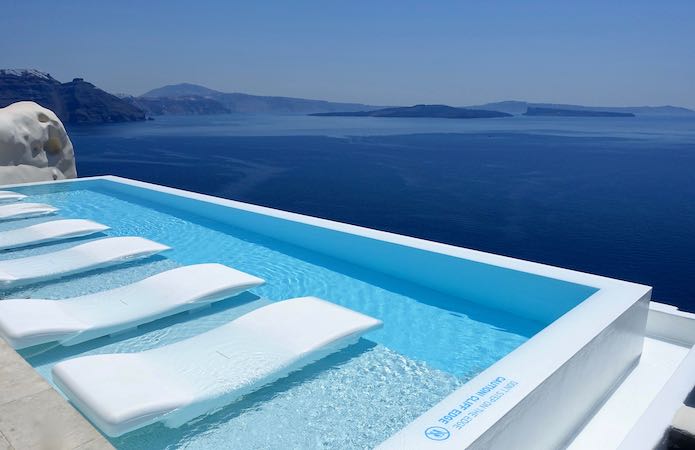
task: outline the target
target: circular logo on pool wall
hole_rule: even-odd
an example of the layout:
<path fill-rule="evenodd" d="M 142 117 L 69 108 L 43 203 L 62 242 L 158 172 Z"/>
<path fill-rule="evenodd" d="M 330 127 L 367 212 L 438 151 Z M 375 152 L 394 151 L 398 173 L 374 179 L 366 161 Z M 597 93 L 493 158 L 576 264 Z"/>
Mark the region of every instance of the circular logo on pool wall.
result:
<path fill-rule="evenodd" d="M 433 426 L 435 427 L 430 427 L 425 430 L 425 436 L 431 440 L 442 441 L 447 439 L 450 437 L 450 433 L 445 427 Z"/>

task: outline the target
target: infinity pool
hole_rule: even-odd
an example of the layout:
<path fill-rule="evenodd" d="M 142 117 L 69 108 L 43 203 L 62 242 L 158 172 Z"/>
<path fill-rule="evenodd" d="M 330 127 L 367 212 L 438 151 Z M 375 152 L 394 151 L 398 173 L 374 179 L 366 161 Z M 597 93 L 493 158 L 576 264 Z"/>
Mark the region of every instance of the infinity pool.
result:
<path fill-rule="evenodd" d="M 51 383 L 50 367 L 64 359 L 90 354 L 139 351 L 173 343 L 226 323 L 244 313 L 274 301 L 308 295 L 321 297 L 380 319 L 385 327 L 366 335 L 358 343 L 266 387 L 221 410 L 172 430 L 158 423 L 111 440 L 114 446 L 121 449 L 190 448 L 280 449 L 298 448 L 371 448 L 384 441 L 476 375 L 527 341 L 547 325 L 548 321 L 517 315 L 411 282 L 297 246 L 161 203 L 102 187 L 97 181 L 17 188 L 31 197 L 27 201 L 48 203 L 61 209 L 57 217 L 90 219 L 111 226 L 106 236 L 139 235 L 173 247 L 162 256 L 2 293 L 2 298 L 64 298 L 121 286 L 180 265 L 217 261 L 265 279 L 267 284 L 241 296 L 218 303 L 207 309 L 166 318 L 114 337 L 106 337 L 72 347 L 45 346 L 21 351 L 29 363 Z M 33 255 L 70 247 L 75 241 L 0 254 L 0 259 Z M 52 219 L 46 218 L 0 223 L 0 232 Z M 580 290 L 582 300 L 595 290 Z"/>

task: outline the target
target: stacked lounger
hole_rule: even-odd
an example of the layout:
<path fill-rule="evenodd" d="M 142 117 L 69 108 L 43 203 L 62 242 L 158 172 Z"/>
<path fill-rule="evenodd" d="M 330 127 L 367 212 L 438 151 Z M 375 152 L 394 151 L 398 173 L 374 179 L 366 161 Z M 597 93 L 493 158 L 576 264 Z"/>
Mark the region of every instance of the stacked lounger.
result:
<path fill-rule="evenodd" d="M 80 219 L 64 219 L 45 222 L 27 227 L 21 228 L 0 233 L 0 250 L 6 250 L 64 240 L 78 237 L 82 237 L 108 230 L 109 227 L 92 221 Z"/>
<path fill-rule="evenodd" d="M 17 201 L 22 200 L 27 197 L 26 196 L 26 195 L 21 194 L 11 191 L 0 191 L 0 203 L 8 203 Z"/>
<path fill-rule="evenodd" d="M 63 250 L 32 256 L 10 260 L 0 261 L 0 285 L 13 286 L 36 282 L 122 263 L 134 259 L 147 257 L 169 249 L 169 247 L 140 237 L 112 237 L 92 241 Z"/>
<path fill-rule="evenodd" d="M 0 335 L 12 346 L 17 349 L 55 341 L 63 345 L 72 345 L 132 328 L 157 319 L 207 305 L 233 296 L 264 283 L 261 279 L 220 264 L 198 264 L 169 270 L 123 287 L 88 295 L 63 300 L 13 299 L 0 301 Z"/>
<path fill-rule="evenodd" d="M 14 203 L 12 204 L 4 204 L 0 205 L 0 220 L 6 220 L 21 219 L 40 216 L 55 213 L 58 209 L 47 204 L 31 203 Z"/>

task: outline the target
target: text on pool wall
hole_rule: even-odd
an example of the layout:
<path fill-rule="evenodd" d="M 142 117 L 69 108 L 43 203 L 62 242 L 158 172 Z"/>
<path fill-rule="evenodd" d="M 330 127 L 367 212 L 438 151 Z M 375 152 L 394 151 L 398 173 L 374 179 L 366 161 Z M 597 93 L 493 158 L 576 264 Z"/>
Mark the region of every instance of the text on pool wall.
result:
<path fill-rule="evenodd" d="M 497 377 L 464 400 L 456 407 L 437 420 L 440 424 L 447 425 L 452 423 L 453 428 L 459 430 L 463 428 L 469 423 L 482 414 L 511 390 L 519 384 L 515 381 L 506 379 L 505 377 Z"/>

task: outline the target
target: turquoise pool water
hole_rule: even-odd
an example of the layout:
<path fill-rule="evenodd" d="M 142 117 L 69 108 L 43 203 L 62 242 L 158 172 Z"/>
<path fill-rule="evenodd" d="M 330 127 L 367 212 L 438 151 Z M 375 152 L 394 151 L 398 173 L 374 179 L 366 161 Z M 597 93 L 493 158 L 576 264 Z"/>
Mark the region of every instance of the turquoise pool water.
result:
<path fill-rule="evenodd" d="M 270 302 L 305 295 L 318 296 L 383 320 L 384 328 L 366 335 L 359 343 L 245 397 L 241 401 L 173 430 L 156 424 L 111 440 L 118 449 L 190 448 L 281 449 L 298 448 L 370 448 L 387 438 L 468 380 L 535 335 L 545 324 L 491 309 L 294 246 L 221 223 L 137 199 L 76 187 L 25 189 L 31 201 L 48 203 L 60 208 L 59 217 L 92 219 L 112 227 L 107 236 L 139 235 L 174 247 L 160 257 L 2 293 L 2 298 L 63 298 L 117 287 L 176 266 L 206 262 L 220 262 L 265 279 L 267 284 L 239 297 L 221 302 L 208 309 L 164 319 L 115 337 L 107 337 L 72 347 L 34 348 L 21 352 L 32 366 L 51 383 L 50 370 L 55 363 L 68 358 L 90 354 L 138 351 L 169 344 L 221 325 L 246 312 Z M 0 254 L 1 259 L 39 254 L 75 245 L 75 241 Z M 49 220 L 44 218 L 0 223 L 0 231 Z"/>

